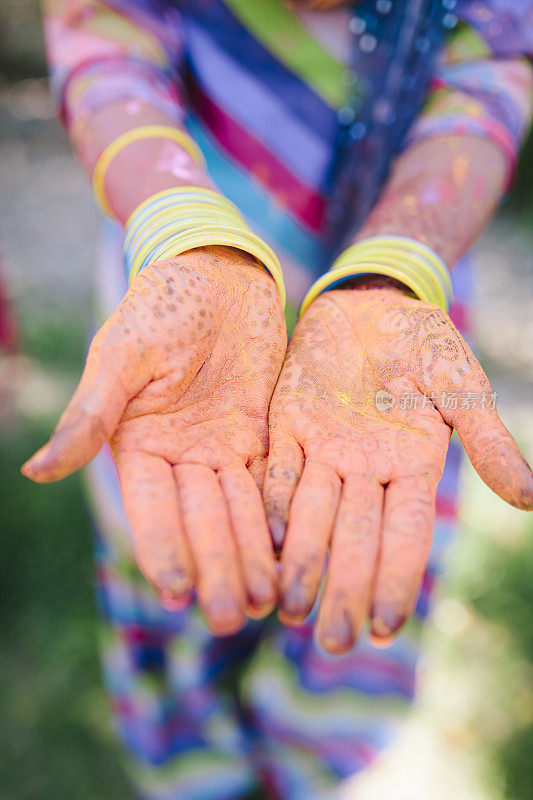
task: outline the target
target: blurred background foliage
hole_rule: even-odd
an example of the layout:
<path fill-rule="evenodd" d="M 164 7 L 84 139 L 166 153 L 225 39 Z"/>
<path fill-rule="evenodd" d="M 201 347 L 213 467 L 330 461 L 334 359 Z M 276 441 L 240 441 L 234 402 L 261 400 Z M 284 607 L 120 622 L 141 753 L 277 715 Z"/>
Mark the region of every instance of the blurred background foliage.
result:
<path fill-rule="evenodd" d="M 0 383 L 16 387 L 0 400 L 0 520 L 3 548 L 0 570 L 2 641 L 0 653 L 0 800 L 128 800 L 131 796 L 120 768 L 120 756 L 108 720 L 107 704 L 100 686 L 91 550 L 91 531 L 79 474 L 51 487 L 33 486 L 18 474 L 19 465 L 45 440 L 80 373 L 89 311 L 89 284 L 96 219 L 84 181 L 68 155 L 68 145 L 54 120 L 48 94 L 38 3 L 33 0 L 2 0 L 0 7 L 0 127 L 4 148 L 0 250 L 5 239 L 5 259 L 19 313 L 22 355 L 0 365 Z M 462 535 L 452 554 L 448 580 L 436 607 L 428 638 L 424 687 L 420 704 L 397 761 L 385 762 L 376 781 L 354 795 L 360 798 L 426 800 L 429 793 L 437 800 L 530 800 L 533 796 L 533 578 L 533 520 L 505 506 L 466 468 Z M 497 348 L 502 336 L 490 334 L 501 310 L 488 304 L 480 325 L 484 361 L 501 376 L 502 385 L 520 399 L 506 407 L 506 419 L 531 456 L 531 341 L 526 335 L 524 355 L 513 362 L 517 349 L 508 339 L 509 359 Z M 533 261 L 523 264 L 523 252 L 531 253 L 530 232 L 533 216 L 533 142 L 523 152 L 516 186 L 495 229 L 525 241 L 517 260 L 514 289 L 526 304 L 533 298 L 532 283 L 526 283 Z M 64 235 L 60 248 L 54 223 L 60 203 Z M 39 262 L 28 279 L 22 274 L 25 264 Z M 496 234 L 485 248 L 490 252 L 500 237 Z M 65 274 L 65 264 L 75 261 L 77 268 Z M 31 229 L 35 217 L 42 217 L 41 228 Z M 525 331 L 517 329 L 516 341 L 523 341 Z M 494 276 L 487 292 L 499 285 Z M 503 318 L 511 319 L 508 305 Z"/>

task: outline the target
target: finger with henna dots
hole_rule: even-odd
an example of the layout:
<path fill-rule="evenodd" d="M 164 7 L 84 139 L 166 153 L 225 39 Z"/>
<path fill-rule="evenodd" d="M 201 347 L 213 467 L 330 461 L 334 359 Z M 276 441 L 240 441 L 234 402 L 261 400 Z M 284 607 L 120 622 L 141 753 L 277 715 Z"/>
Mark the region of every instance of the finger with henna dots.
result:
<path fill-rule="evenodd" d="M 246 590 L 240 565 L 237 547 L 231 531 L 229 513 L 223 493 L 215 472 L 203 464 L 183 463 L 174 467 L 178 488 L 179 500 L 188 540 L 196 566 L 198 600 L 212 632 L 219 635 L 229 635 L 240 629 L 245 622 Z"/>
<path fill-rule="evenodd" d="M 263 495 L 268 522 L 272 539 L 276 552 L 280 552 L 282 548 L 288 523 L 290 505 L 302 473 L 304 461 L 302 448 L 291 438 L 282 438 L 271 428 L 270 436 L 271 442 L 263 491 Z"/>
<path fill-rule="evenodd" d="M 433 393 L 436 405 L 444 420 L 456 430 L 474 467 L 484 482 L 505 501 L 520 509 L 533 510 L 533 474 L 519 447 L 501 420 L 495 407 L 496 398 L 486 374 L 470 348 L 447 316 L 439 310 L 428 316 L 425 336 L 422 343 L 420 364 L 423 370 L 419 378 L 420 390 Z M 473 398 L 473 403 L 446 404 L 445 398 L 451 396 Z"/>
<path fill-rule="evenodd" d="M 251 475 L 244 466 L 224 467 L 219 473 L 219 480 L 228 505 L 231 524 L 238 549 L 248 593 L 249 605 L 248 609 L 250 616 L 260 619 L 271 611 L 277 600 L 277 572 L 263 505 L 260 493 Z"/>
<path fill-rule="evenodd" d="M 327 551 L 332 531 L 340 494 L 341 482 L 337 474 L 327 466 L 307 461 L 304 467 L 303 473 L 291 506 L 286 538 L 281 557 L 281 598 L 280 619 L 285 623 L 295 625 L 302 623 L 314 604 L 321 581 Z"/>
<path fill-rule="evenodd" d="M 472 464 L 483 481 L 504 500 L 515 507 L 524 510 L 533 510 L 533 474 L 519 447 L 501 420 L 496 410 L 487 408 L 483 409 L 477 408 L 472 409 L 460 408 L 452 412 L 438 406 L 444 419 L 455 428 Z M 490 396 L 491 390 L 487 380 L 488 390 L 484 389 L 486 396 Z"/>
<path fill-rule="evenodd" d="M 179 508 L 177 488 L 171 465 L 160 457 L 144 452 L 125 451 L 114 453 L 119 474 L 120 484 L 126 512 L 131 525 L 137 562 L 144 575 L 159 592 L 167 608 L 176 609 L 176 603 L 184 602 L 192 589 L 194 577 L 194 568 Z"/>

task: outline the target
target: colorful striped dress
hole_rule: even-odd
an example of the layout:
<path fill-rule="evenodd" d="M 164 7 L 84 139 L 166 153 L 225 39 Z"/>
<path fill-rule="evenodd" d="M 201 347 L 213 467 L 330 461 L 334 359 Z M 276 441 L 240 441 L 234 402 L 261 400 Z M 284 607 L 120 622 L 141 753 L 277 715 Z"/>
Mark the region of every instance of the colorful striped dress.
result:
<path fill-rule="evenodd" d="M 330 232 L 350 192 L 351 213 L 346 232 L 356 229 L 382 186 L 391 159 L 407 143 L 429 137 L 467 133 L 493 140 L 504 152 L 512 177 L 517 151 L 530 119 L 532 76 L 526 57 L 533 52 L 533 0 L 370 0 L 325 12 L 295 10 L 279 0 L 47 0 L 45 27 L 53 87 L 61 119 L 67 128 L 116 100 L 146 101 L 186 124 L 203 151 L 213 182 L 240 208 L 252 228 L 273 246 L 283 265 L 288 297 L 288 324 L 310 283 L 331 264 Z M 126 747 L 128 769 L 138 796 L 152 800 L 227 800 L 248 795 L 265 785 L 271 796 L 292 800 L 321 800 L 333 797 L 340 780 L 364 768 L 395 736 L 414 697 L 421 626 L 429 611 L 431 595 L 456 528 L 460 447 L 452 440 L 437 500 L 437 520 L 432 551 L 414 617 L 390 648 L 377 651 L 364 638 L 344 657 L 327 656 L 312 640 L 313 615 L 298 629 L 284 628 L 275 618 L 249 623 L 238 635 L 217 639 L 209 634 L 194 603 L 177 613 L 164 610 L 135 566 L 114 464 L 108 451 L 101 452 L 85 474 L 96 526 L 97 589 L 102 618 L 102 661 L 117 731 Z M 96 326 L 113 311 L 127 288 L 121 261 L 122 227 L 104 222 L 96 268 Z M 453 319 L 464 332 L 470 287 L 466 259 L 455 267 Z M 354 177 L 343 183 L 338 171 Z M 431 65 L 431 83 L 423 74 Z"/>

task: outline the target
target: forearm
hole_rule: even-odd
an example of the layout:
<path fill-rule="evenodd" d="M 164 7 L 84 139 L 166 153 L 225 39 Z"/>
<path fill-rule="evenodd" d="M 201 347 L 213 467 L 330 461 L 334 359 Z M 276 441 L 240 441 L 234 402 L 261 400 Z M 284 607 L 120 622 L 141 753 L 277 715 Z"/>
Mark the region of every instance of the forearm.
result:
<path fill-rule="evenodd" d="M 124 223 L 138 205 L 155 192 L 170 188 L 191 185 L 213 188 L 206 173 L 178 143 L 162 138 L 154 138 L 130 143 L 113 158 L 106 173 L 105 182 L 105 193 L 109 203 L 118 219 Z M 92 175 L 96 161 L 107 145 L 128 130 L 147 125 L 162 125 L 180 128 L 179 124 L 157 108 L 136 100 L 126 100 L 104 107 L 93 114 L 90 119 L 77 126 L 73 125 L 70 130 L 72 144 L 88 174 Z"/>
<path fill-rule="evenodd" d="M 105 171 L 104 195 L 113 213 L 124 225 L 128 222 L 124 254 L 125 265 L 131 281 L 146 264 L 180 254 L 192 248 L 224 245 L 237 248 L 247 254 L 246 261 L 253 255 L 273 277 L 284 304 L 285 294 L 281 266 L 272 250 L 250 230 L 234 205 L 209 191 L 215 189 L 207 173 L 180 143 L 168 138 L 156 137 L 129 142 L 113 157 Z M 71 125 L 69 132 L 73 145 L 88 173 L 92 175 L 99 158 L 109 144 L 128 131 L 150 125 L 164 125 L 180 130 L 179 122 L 155 107 L 135 99 L 104 106 L 77 125 Z M 156 193 L 172 190 L 151 204 L 149 216 L 130 215 L 146 200 Z M 183 193 L 173 191 L 188 187 L 196 187 L 193 201 Z M 169 219 L 169 196 L 175 218 Z M 180 211 L 184 205 L 188 211 L 182 216 Z M 192 202 L 196 215 L 191 217 Z"/>
<path fill-rule="evenodd" d="M 355 242 L 376 235 L 402 235 L 416 239 L 431 246 L 451 269 L 468 249 L 491 217 L 504 191 L 506 168 L 505 158 L 495 144 L 473 136 L 461 136 L 433 138 L 411 146 L 399 156 L 395 163 L 392 173 L 378 202 L 357 235 Z"/>
<path fill-rule="evenodd" d="M 44 30 L 53 94 L 59 116 L 86 171 L 91 177 L 98 158 L 110 143 L 129 130 L 150 125 L 162 125 L 179 128 L 184 115 L 185 99 L 181 86 L 181 70 L 183 47 L 181 20 L 172 5 L 154 0 L 133 0 L 129 3 L 103 2 L 95 3 L 91 0 L 42 0 Z M 138 204 L 155 192 L 187 184 L 209 185 L 207 178 L 188 153 L 172 138 L 152 138 L 145 141 L 129 142 L 112 160 L 105 171 L 104 186 L 99 187 L 114 214 L 124 223 Z"/>

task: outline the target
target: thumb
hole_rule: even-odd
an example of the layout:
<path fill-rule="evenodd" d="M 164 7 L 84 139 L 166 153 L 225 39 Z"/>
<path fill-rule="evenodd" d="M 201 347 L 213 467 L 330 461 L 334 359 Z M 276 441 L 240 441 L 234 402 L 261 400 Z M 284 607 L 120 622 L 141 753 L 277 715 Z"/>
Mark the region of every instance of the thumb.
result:
<path fill-rule="evenodd" d="M 432 397 L 436 407 L 447 424 L 456 429 L 470 461 L 484 482 L 505 501 L 518 508 L 526 510 L 533 510 L 533 475 L 517 444 L 501 420 L 495 408 L 495 395 L 486 374 L 470 348 L 446 314 L 432 312 L 428 320 L 431 324 L 427 329 L 426 336 L 418 355 L 419 379 L 419 389 L 425 394 Z"/>
<path fill-rule="evenodd" d="M 533 509 L 533 474 L 519 447 L 501 420 L 494 406 L 495 396 L 483 371 L 479 365 L 478 366 L 484 380 L 480 381 L 478 390 L 449 393 L 453 398 L 453 402 L 446 402 L 446 392 L 442 392 L 435 400 L 435 404 L 444 420 L 457 431 L 467 455 L 479 476 L 494 492 L 511 505 L 528 511 Z"/>
<path fill-rule="evenodd" d="M 505 426 L 494 408 L 459 408 L 452 411 L 438 408 L 445 421 L 456 429 L 471 463 L 484 482 L 505 501 L 520 509 L 533 510 L 533 474 L 519 447 Z M 487 395 L 480 393 L 481 399 Z"/>
<path fill-rule="evenodd" d="M 99 451 L 103 444 L 112 437 L 122 417 L 128 401 L 140 391 L 150 378 L 149 364 L 147 360 L 131 352 L 131 347 L 119 324 L 108 321 L 97 334 L 91 344 L 80 382 L 70 402 L 61 417 L 49 441 L 34 454 L 21 468 L 22 474 L 37 482 L 48 482 L 61 479 L 88 463 Z"/>

